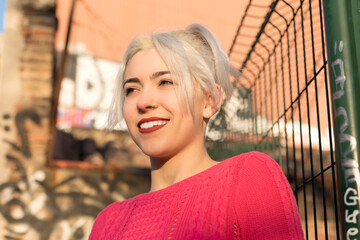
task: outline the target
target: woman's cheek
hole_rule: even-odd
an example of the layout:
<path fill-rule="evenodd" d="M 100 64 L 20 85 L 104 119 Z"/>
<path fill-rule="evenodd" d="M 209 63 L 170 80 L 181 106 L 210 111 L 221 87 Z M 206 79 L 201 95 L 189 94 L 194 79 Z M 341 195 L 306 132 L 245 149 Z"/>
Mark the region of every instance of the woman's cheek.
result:
<path fill-rule="evenodd" d="M 125 100 L 123 106 L 123 116 L 125 121 L 128 126 L 129 126 L 130 122 L 133 121 L 133 116 L 135 112 L 136 114 L 136 110 L 134 109 L 133 108 L 131 102 L 129 100 Z"/>

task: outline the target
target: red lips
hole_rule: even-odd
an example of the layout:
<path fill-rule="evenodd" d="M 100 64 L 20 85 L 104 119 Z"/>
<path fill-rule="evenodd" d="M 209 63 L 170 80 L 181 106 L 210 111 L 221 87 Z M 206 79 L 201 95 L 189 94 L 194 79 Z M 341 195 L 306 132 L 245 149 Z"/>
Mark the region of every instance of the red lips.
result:
<path fill-rule="evenodd" d="M 147 122 L 158 121 L 169 121 L 169 119 L 154 117 L 150 117 L 152 118 L 145 118 L 140 120 L 137 125 L 140 133 L 148 133 L 153 132 L 165 126 L 167 123 L 160 125 L 156 125 L 152 127 L 148 128 L 143 128 L 145 129 L 140 128 L 140 125 Z"/>

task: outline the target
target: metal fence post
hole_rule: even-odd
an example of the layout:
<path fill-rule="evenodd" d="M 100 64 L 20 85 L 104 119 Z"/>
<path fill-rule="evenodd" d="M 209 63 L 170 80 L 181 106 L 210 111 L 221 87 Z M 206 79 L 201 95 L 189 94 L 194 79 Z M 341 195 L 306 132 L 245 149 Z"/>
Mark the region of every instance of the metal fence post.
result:
<path fill-rule="evenodd" d="M 360 199 L 360 175 L 359 171 L 360 149 L 360 40 L 360 0 L 323 0 L 324 10 L 325 24 L 327 40 L 328 62 L 330 76 L 333 107 L 334 131 L 337 162 L 338 182 L 342 220 L 342 229 L 344 239 L 360 239 Z"/>

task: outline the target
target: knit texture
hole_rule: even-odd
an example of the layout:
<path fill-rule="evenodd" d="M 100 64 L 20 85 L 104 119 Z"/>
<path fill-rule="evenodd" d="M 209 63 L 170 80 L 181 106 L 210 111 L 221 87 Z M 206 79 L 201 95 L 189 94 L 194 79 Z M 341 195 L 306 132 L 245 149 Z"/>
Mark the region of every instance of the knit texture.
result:
<path fill-rule="evenodd" d="M 304 239 L 297 207 L 290 185 L 276 162 L 264 154 L 257 152 L 250 152 L 226 160 L 204 171 L 161 190 L 142 194 L 126 201 L 113 203 L 102 211 L 98 216 L 95 222 L 89 240 L 142 239 L 224 239 Z"/>

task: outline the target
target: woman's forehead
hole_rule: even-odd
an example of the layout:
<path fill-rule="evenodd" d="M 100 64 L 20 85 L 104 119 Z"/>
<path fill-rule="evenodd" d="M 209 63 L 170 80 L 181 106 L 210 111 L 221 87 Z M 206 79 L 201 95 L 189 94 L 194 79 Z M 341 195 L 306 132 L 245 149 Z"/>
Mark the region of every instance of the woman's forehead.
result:
<path fill-rule="evenodd" d="M 126 80 L 127 78 L 136 77 L 143 75 L 152 76 L 154 73 L 159 72 L 170 72 L 167 65 L 163 59 L 155 48 L 151 48 L 153 49 L 146 50 L 142 50 L 133 55 L 129 60 L 124 73 L 124 79 Z"/>

